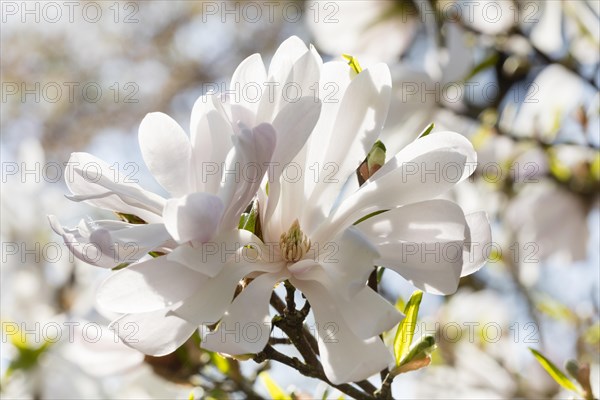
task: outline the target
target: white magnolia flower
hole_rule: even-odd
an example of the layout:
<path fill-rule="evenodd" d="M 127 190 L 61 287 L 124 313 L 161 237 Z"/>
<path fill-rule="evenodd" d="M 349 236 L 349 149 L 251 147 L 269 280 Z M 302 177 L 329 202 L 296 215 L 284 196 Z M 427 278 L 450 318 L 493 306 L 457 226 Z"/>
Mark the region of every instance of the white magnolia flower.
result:
<path fill-rule="evenodd" d="M 323 111 L 308 142 L 293 160 L 301 172 L 293 179 L 284 177 L 269 178 L 269 188 L 261 187 L 259 197 L 262 238 L 240 229 L 234 237 L 219 236 L 198 246 L 183 244 L 165 256 L 135 264 L 110 276 L 99 289 L 98 300 L 105 308 L 126 314 L 114 324 L 135 323 L 140 329 L 134 340 L 123 339 L 130 345 L 148 354 L 161 355 L 174 351 L 200 326 L 211 326 L 218 322 L 217 328 L 202 338 L 203 348 L 235 355 L 260 352 L 268 342 L 271 327 L 269 300 L 274 286 L 287 279 L 303 292 L 312 306 L 318 326 L 320 356 L 327 376 L 334 384 L 364 379 L 387 366 L 392 357 L 377 335 L 395 325 L 403 316 L 365 284 L 375 264 L 396 270 L 416 286 L 433 293 L 443 294 L 455 292 L 460 277 L 475 271 L 485 262 L 483 247 L 490 241 L 489 225 L 483 213 L 467 215 L 454 203 L 436 198 L 470 175 L 476 162 L 475 152 L 467 140 L 454 132 L 436 133 L 414 141 L 390 160 L 361 187 L 357 189 L 356 170 L 378 137 L 386 117 L 390 99 L 391 79 L 388 67 L 380 63 L 355 75 L 345 62 L 329 62 L 322 65 L 320 82 L 334 82 L 342 95 L 340 102 L 323 102 Z M 238 295 L 233 296 L 243 278 L 253 278 Z M 388 210 L 355 225 L 361 218 Z M 432 247 L 434 255 L 423 258 Z"/>
<path fill-rule="evenodd" d="M 548 179 L 544 179 L 535 184 L 526 185 L 508 205 L 506 211 L 506 222 L 516 236 L 518 242 L 524 251 L 519 260 L 522 264 L 535 264 L 553 258 L 560 262 L 567 263 L 586 259 L 587 252 L 587 244 L 589 233 L 587 222 L 587 208 L 580 197 L 557 185 Z M 555 212 L 560 209 L 560 213 Z"/>
<path fill-rule="evenodd" d="M 50 217 L 51 226 L 64 240 L 74 254 L 88 263 L 109 268 L 121 263 L 136 261 L 152 250 L 166 251 L 181 243 L 199 244 L 223 235 L 228 238 L 237 238 L 239 217 L 255 195 L 265 173 L 269 171 L 269 180 L 277 181 L 283 165 L 288 164 L 302 146 L 316 123 L 321 107 L 319 99 L 309 95 L 312 85 L 318 81 L 321 60 L 317 53 L 295 36 L 283 43 L 274 55 L 267 72 L 260 56 L 256 54 L 249 57 L 238 66 L 232 77 L 229 96 L 213 94 L 200 97 L 193 107 L 190 124 L 190 138 L 171 117 L 161 113 L 151 113 L 144 118 L 139 129 L 139 141 L 144 161 L 155 178 L 172 196 L 168 199 L 148 191 L 118 175 L 104 162 L 89 154 L 74 152 L 69 161 L 71 174 L 67 174 L 67 184 L 72 193 L 71 200 L 83 201 L 101 208 L 135 216 L 147 223 L 142 225 L 110 220 L 92 221 L 83 220 L 75 229 L 63 228 L 55 217 Z M 301 96 L 291 97 L 287 88 L 294 87 Z"/>
<path fill-rule="evenodd" d="M 519 137 L 532 137 L 541 139 L 548 142 L 557 141 L 567 141 L 581 144 L 597 142 L 597 133 L 600 128 L 600 119 L 597 111 L 600 97 L 596 89 L 580 77 L 558 64 L 552 64 L 542 69 L 525 91 L 515 85 L 508 94 L 513 98 L 519 99 L 519 103 L 507 101 L 501 111 L 500 120 L 500 126 L 504 132 L 512 132 Z"/>

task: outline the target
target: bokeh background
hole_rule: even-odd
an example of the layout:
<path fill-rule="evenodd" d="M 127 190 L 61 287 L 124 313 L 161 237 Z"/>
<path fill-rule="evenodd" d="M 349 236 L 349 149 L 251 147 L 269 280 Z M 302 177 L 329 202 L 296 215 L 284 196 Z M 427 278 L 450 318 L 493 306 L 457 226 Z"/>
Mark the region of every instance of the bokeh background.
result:
<path fill-rule="evenodd" d="M 87 216 L 99 217 L 98 209 L 65 200 L 64 167 L 72 151 L 88 151 L 151 189 L 160 190 L 143 165 L 137 143 L 137 129 L 146 112 L 163 111 L 186 127 L 194 100 L 215 85 L 224 87 L 239 62 L 258 51 L 267 62 L 281 41 L 294 34 L 315 45 L 326 61 L 350 53 L 364 65 L 385 61 L 392 71 L 394 97 L 383 137 L 388 150 L 401 148 L 433 121 L 436 130 L 454 130 L 470 139 L 479 153 L 479 166 L 473 178 L 449 194 L 467 211 L 486 210 L 492 220 L 494 247 L 487 267 L 462 282 L 457 294 L 446 298 L 425 295 L 417 333 L 436 335 L 439 347 L 429 368 L 397 377 L 393 389 L 397 398 L 565 398 L 570 397 L 539 366 L 527 348 L 536 348 L 559 366 L 569 359 L 590 363 L 596 396 L 600 395 L 600 293 L 600 213 L 600 98 L 599 94 L 600 2 L 596 0 L 500 0 L 494 1 L 409 0 L 403 1 L 236 1 L 25 1 L 1 1 L 1 139 L 2 177 L 1 204 L 1 397 L 38 399 L 93 398 L 187 398 L 193 388 L 197 397 L 242 398 L 248 393 L 269 397 L 264 381 L 257 379 L 254 362 L 236 363 L 199 350 L 193 343 L 174 355 L 160 359 L 146 358 L 115 341 L 105 327 L 109 320 L 94 307 L 94 289 L 108 272 L 74 260 L 48 225 L 45 215 L 54 214 L 71 227 Z M 338 396 L 321 383 L 274 364 L 269 373 L 282 389 L 309 397 Z M 384 274 L 383 293 L 392 302 L 408 298 L 413 288 L 394 274 Z"/>

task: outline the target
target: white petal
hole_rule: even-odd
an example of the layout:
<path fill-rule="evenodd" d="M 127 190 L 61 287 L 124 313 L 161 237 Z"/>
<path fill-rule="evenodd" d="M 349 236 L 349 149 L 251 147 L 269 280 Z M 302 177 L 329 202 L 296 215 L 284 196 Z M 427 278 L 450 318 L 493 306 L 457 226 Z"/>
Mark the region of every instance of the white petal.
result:
<path fill-rule="evenodd" d="M 351 227 L 342 232 L 344 233 L 330 242 L 324 244 L 317 243 L 322 246 L 323 250 L 319 256 L 319 262 L 325 272 L 340 290 L 338 291 L 347 298 L 350 298 L 359 292 L 366 285 L 369 275 L 374 271 L 375 261 L 379 255 L 376 249 L 358 229 Z"/>
<path fill-rule="evenodd" d="M 215 331 L 205 335 L 202 339 L 202 347 L 208 350 L 234 355 L 243 354 L 254 354 L 262 351 L 268 342 L 271 330 L 271 319 L 269 311 L 269 304 L 273 288 L 280 281 L 286 279 L 288 274 L 270 274 L 266 273 L 257 277 L 239 294 L 228 308 Z"/>
<path fill-rule="evenodd" d="M 146 313 L 126 314 L 111 323 L 109 328 L 116 332 L 123 342 L 127 345 L 145 354 L 158 357 L 170 354 L 188 340 L 197 328 L 196 326 L 170 313 L 169 309 L 164 309 Z"/>
<path fill-rule="evenodd" d="M 274 120 L 272 124 L 277 136 L 277 142 L 272 158 L 274 162 L 285 164 L 290 162 L 305 144 L 308 138 L 319 118 L 321 110 L 321 101 L 312 97 L 303 97 L 296 102 L 287 104 L 283 107 Z"/>
<path fill-rule="evenodd" d="M 377 265 L 393 269 L 418 288 L 434 294 L 449 294 L 456 291 L 463 263 L 463 245 L 465 237 L 466 220 L 460 207 L 450 201 L 442 200 L 432 200 L 404 206 L 375 216 L 358 224 L 357 228 L 367 236 L 377 248 L 382 258 L 376 260 Z"/>
<path fill-rule="evenodd" d="M 280 192 L 280 178 L 283 171 L 305 145 L 307 140 L 319 118 L 321 107 L 320 101 L 311 97 L 303 97 L 298 102 L 286 104 L 272 123 L 277 136 L 276 145 L 271 161 L 274 167 L 269 169 L 269 206 L 265 218 L 270 216 L 278 203 Z M 283 180 L 293 181 L 300 189 L 303 185 L 303 178 L 306 171 L 299 165 L 293 173 L 299 173 L 299 177 L 288 177 Z M 283 192 L 284 199 L 285 205 L 289 205 L 291 193 Z M 295 213 L 301 207 L 295 208 L 285 215 Z M 294 221 L 284 221 L 284 225 L 290 223 Z M 303 199 L 300 198 L 295 200 L 301 203 Z"/>
<path fill-rule="evenodd" d="M 293 36 L 282 43 L 275 53 L 270 63 L 268 75 L 268 87 L 263 88 L 265 92 L 262 97 L 258 109 L 257 122 L 271 122 L 286 103 L 297 101 L 298 97 L 307 96 L 313 92 L 312 84 L 318 81 L 319 69 L 319 58 L 314 55 L 298 37 Z"/>
<path fill-rule="evenodd" d="M 307 204 L 314 204 L 307 218 L 318 219 L 315 215 L 328 215 L 343 186 L 350 175 L 354 174 L 359 165 L 365 158 L 379 135 L 387 115 L 391 93 L 391 79 L 389 68 L 384 64 L 379 64 L 362 72 L 351 81 L 343 98 L 330 136 L 329 143 L 322 143 L 328 150 L 322 164 L 317 166 L 321 179 L 317 181 L 314 191 Z M 334 175 L 330 173 L 330 164 L 335 166 Z M 306 227 L 310 231 L 312 226 Z"/>
<path fill-rule="evenodd" d="M 394 327 L 404 316 L 391 304 L 365 284 L 350 297 L 341 292 L 339 282 L 330 277 L 322 266 L 318 265 L 300 262 L 289 268 L 293 275 L 294 280 L 300 290 L 307 281 L 317 282 L 325 288 L 346 323 L 355 335 L 362 339 L 367 339 L 380 334 Z"/>
<path fill-rule="evenodd" d="M 191 132 L 192 154 L 193 163 L 196 169 L 195 186 L 195 191 L 204 191 L 216 195 L 220 184 L 222 171 L 222 164 L 233 145 L 232 138 L 234 131 L 228 116 L 223 112 L 222 107 L 218 106 L 220 100 L 217 94 L 201 96 L 194 105 L 190 125 Z"/>
<path fill-rule="evenodd" d="M 238 229 L 232 229 L 221 233 L 211 240 L 196 247 L 185 245 L 178 246 L 177 248 L 167 255 L 168 259 L 186 266 L 191 269 L 213 278 L 220 272 L 228 260 L 233 257 L 241 257 L 239 250 L 245 246 L 252 246 L 255 248 L 260 248 L 263 242 L 249 231 Z"/>
<path fill-rule="evenodd" d="M 163 213 L 166 228 L 173 238 L 180 243 L 191 241 L 202 243 L 211 239 L 217 231 L 221 217 L 224 211 L 224 205 L 217 196 L 202 192 L 196 192 L 180 198 L 172 199 L 167 200 Z"/>
<path fill-rule="evenodd" d="M 148 224 L 140 225 L 108 220 L 92 221 L 82 220 L 76 228 L 72 229 L 62 227 L 56 217 L 49 215 L 49 221 L 52 229 L 63 238 L 67 247 L 79 259 L 90 264 L 106 268 L 113 268 L 119 264 L 135 262 L 151 251 L 170 243 L 171 239 L 163 224 Z"/>
<path fill-rule="evenodd" d="M 437 178 L 441 181 L 448 181 L 452 183 L 457 183 L 462 181 L 468 177 L 474 172 L 477 165 L 477 155 L 470 141 L 465 137 L 458 133 L 450 131 L 441 131 L 416 139 L 397 153 L 394 157 L 384 164 L 373 176 L 369 181 L 374 181 L 395 170 L 404 163 L 411 163 L 418 168 L 420 173 L 427 177 L 425 173 L 430 170 L 415 160 L 424 155 L 430 153 L 435 154 L 436 152 L 451 151 L 464 155 L 465 158 L 464 167 L 456 170 L 448 170 L 443 174 L 439 171 L 444 171 L 444 165 L 436 166 Z"/>
<path fill-rule="evenodd" d="M 189 139 L 178 123 L 166 114 L 156 112 L 149 114 L 143 119 L 139 128 L 139 143 L 143 158 L 154 178 L 173 196 L 182 196 L 190 191 L 191 145 Z"/>
<path fill-rule="evenodd" d="M 196 292 L 199 287 L 209 278 L 184 266 L 167 260 L 165 256 L 152 259 L 135 264 L 118 271 L 107 278 L 98 289 L 97 296 L 97 302 L 103 307 L 115 312 L 128 313 L 136 313 L 154 311 L 170 306 L 189 297 Z"/>
<path fill-rule="evenodd" d="M 367 339 L 392 329 L 395 325 L 403 319 L 404 315 L 397 310 L 394 306 L 387 301 L 379 294 L 374 291 L 369 287 L 364 287 L 357 294 L 348 301 L 343 299 L 337 300 L 342 314 L 346 322 L 355 334 L 362 339 Z"/>
<path fill-rule="evenodd" d="M 78 319 L 76 320 L 80 323 L 75 326 L 73 331 L 74 335 L 69 337 L 69 345 L 61 348 L 60 352 L 61 356 L 85 373 L 95 378 L 101 379 L 123 373 L 124 374 L 141 365 L 144 360 L 144 355 L 137 351 L 126 346 L 119 340 L 115 337 L 115 333 L 103 325 L 94 324 L 99 331 L 100 336 L 98 340 L 90 340 L 87 331 L 89 321 Z"/>
<path fill-rule="evenodd" d="M 143 189 L 137 184 L 127 183 L 127 178 L 122 177 L 107 164 L 103 161 L 87 153 L 72 153 L 68 163 L 68 168 L 65 173 L 67 186 L 74 195 L 66 196 L 75 201 L 83 201 L 101 208 L 135 215 L 150 223 L 155 222 L 161 222 L 161 213 L 165 201 L 162 197 Z"/>
<path fill-rule="evenodd" d="M 269 66 L 268 75 L 270 77 L 276 77 L 278 82 L 285 82 L 294 63 L 303 55 L 308 51 L 308 49 L 304 42 L 296 36 L 292 36 L 283 42 L 280 45 L 273 56 Z"/>
<path fill-rule="evenodd" d="M 465 239 L 464 230 L 466 222 L 462 209 L 456 204 L 451 201 L 442 199 L 434 199 L 406 205 L 371 217 L 354 226 L 377 246 L 393 244 L 397 240 L 421 242 L 426 241 L 430 242 L 436 240 L 454 240 Z"/>
<path fill-rule="evenodd" d="M 208 280 L 190 297 L 184 301 L 182 305 L 172 311 L 179 316 L 196 325 L 212 324 L 220 320 L 232 301 L 235 290 L 238 284 L 242 278 L 254 271 L 276 272 L 282 268 L 283 264 L 262 264 L 255 262 L 242 256 L 242 258 L 230 260 L 224 266 L 221 272 L 216 276 Z"/>
<path fill-rule="evenodd" d="M 284 70 L 281 71 L 282 75 L 270 76 L 271 81 L 275 83 L 274 87 L 270 88 L 268 94 L 263 95 L 258 111 L 258 121 L 272 121 L 284 107 L 288 104 L 297 102 L 301 97 L 311 97 L 314 101 L 318 100 L 318 92 L 316 86 L 319 80 L 320 72 L 322 61 L 318 55 L 313 51 L 305 51 L 303 55 L 293 61 L 293 66 L 288 71 L 287 75 L 283 75 Z"/>
<path fill-rule="evenodd" d="M 110 232 L 110 237 L 112 242 L 116 243 L 125 248 L 135 246 L 141 251 L 148 252 L 153 250 L 161 246 L 171 238 L 163 224 L 127 224 L 125 229 L 112 230 L 103 228 L 98 229 Z M 123 253 L 123 261 L 133 262 L 135 259 Z"/>
<path fill-rule="evenodd" d="M 89 232 L 84 231 L 82 235 L 82 230 L 78 228 L 70 229 L 63 227 L 55 216 L 50 215 L 48 217 L 52 230 L 62 237 L 66 246 L 73 255 L 78 259 L 89 264 L 105 268 L 113 268 L 120 263 L 115 259 L 113 254 L 104 254 L 97 245 L 89 245 Z M 80 225 L 85 225 L 84 220 Z"/>
<path fill-rule="evenodd" d="M 461 273 L 461 277 L 469 275 L 479 270 L 487 261 L 489 257 L 491 249 L 491 228 L 487 216 L 485 212 L 477 212 L 466 215 L 467 229 L 469 234 L 464 245 L 465 247 L 463 257 L 464 264 Z"/>
<path fill-rule="evenodd" d="M 461 135 L 449 132 L 432 134 L 417 140 L 405 148 L 393 159 L 387 163 L 355 193 L 343 201 L 313 237 L 317 238 L 328 237 L 365 216 L 376 211 L 394 208 L 407 204 L 414 203 L 435 198 L 444 193 L 472 173 L 476 165 L 476 155 L 470 142 Z"/>
<path fill-rule="evenodd" d="M 262 93 L 265 89 L 265 83 L 267 80 L 267 75 L 265 67 L 260 54 L 253 54 L 240 63 L 234 72 L 231 79 L 229 90 L 233 91 L 236 97 L 234 100 L 242 106 L 250 111 L 252 115 L 256 114 Z M 248 126 L 253 126 L 258 121 L 252 120 L 248 120 L 242 119 L 242 116 L 237 116 L 232 107 L 232 117 L 234 122 L 240 120 Z"/>
<path fill-rule="evenodd" d="M 222 226 L 226 228 L 237 227 L 240 215 L 256 194 L 266 173 L 276 145 L 276 133 L 270 124 L 262 123 L 252 129 L 243 129 L 236 138 L 233 151 L 228 155 L 219 194 L 226 208 L 222 221 Z"/>
<path fill-rule="evenodd" d="M 328 290 L 316 282 L 310 281 L 291 281 L 304 293 L 311 305 L 314 313 L 318 331 L 318 341 L 320 356 L 326 376 L 334 384 L 359 381 L 367 378 L 384 369 L 393 361 L 390 353 L 379 337 L 373 337 L 369 339 L 363 340 L 356 336 L 346 323 L 344 319 L 340 317 L 339 310 L 335 303 L 329 295 Z"/>
<path fill-rule="evenodd" d="M 408 65 L 395 65 L 392 70 L 392 82 L 403 82 L 399 85 L 394 84 L 390 106 L 390 112 L 385 122 L 385 126 L 379 138 L 385 145 L 388 157 L 395 155 L 402 149 L 417 138 L 421 131 L 434 120 L 436 108 L 435 96 L 425 96 L 419 88 L 431 88 L 435 86 L 435 81 L 427 72 Z"/>

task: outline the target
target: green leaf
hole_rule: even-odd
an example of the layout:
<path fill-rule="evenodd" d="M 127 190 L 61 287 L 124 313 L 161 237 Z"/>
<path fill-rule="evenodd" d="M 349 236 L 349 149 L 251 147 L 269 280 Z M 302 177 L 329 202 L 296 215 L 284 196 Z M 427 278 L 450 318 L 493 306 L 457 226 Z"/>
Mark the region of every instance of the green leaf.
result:
<path fill-rule="evenodd" d="M 348 64 L 358 75 L 361 71 L 362 73 L 362 68 L 359 63 L 357 59 L 351 55 L 347 54 L 346 54 L 341 55 L 347 60 L 348 60 Z"/>
<path fill-rule="evenodd" d="M 577 386 L 557 367 L 549 360 L 535 349 L 529 348 L 532 353 L 536 359 L 548 374 L 560 385 L 564 388 L 568 390 L 572 391 L 581 395 L 581 392 Z"/>
<path fill-rule="evenodd" d="M 37 366 L 40 358 L 48 349 L 52 344 L 54 343 L 45 338 L 43 343 L 39 345 L 35 342 L 27 341 L 27 335 L 22 332 L 14 323 L 3 321 L 2 325 L 3 335 L 6 335 L 11 343 L 16 349 L 17 354 L 10 362 L 4 376 L 8 377 L 16 370 L 28 370 Z M 8 331 L 8 326 L 12 326 L 15 330 Z"/>
<path fill-rule="evenodd" d="M 238 229 L 246 230 L 256 234 L 259 210 L 258 209 L 258 202 L 254 201 L 251 208 L 249 212 L 246 212 L 241 215 L 240 220 L 238 225 Z"/>
<path fill-rule="evenodd" d="M 565 182 L 571 178 L 572 174 L 571 170 L 560 160 L 556 154 L 556 152 L 551 149 L 548 151 L 549 161 L 549 166 L 551 174 L 555 177 L 560 181 Z"/>
<path fill-rule="evenodd" d="M 292 400 L 291 396 L 287 395 L 277 384 L 266 371 L 259 373 L 259 377 L 266 388 L 270 396 L 274 400 Z"/>
<path fill-rule="evenodd" d="M 371 175 L 382 166 L 385 164 L 386 153 L 386 149 L 383 143 L 378 140 L 372 147 L 367 157 L 367 162 L 369 171 L 373 171 L 370 175 Z M 376 170 L 374 171 L 374 167 Z"/>
<path fill-rule="evenodd" d="M 360 187 L 369 179 L 385 164 L 386 154 L 386 150 L 385 146 L 382 141 L 377 140 L 373 145 L 371 149 L 365 158 L 365 159 L 360 165 L 357 170 L 357 176 Z"/>
<path fill-rule="evenodd" d="M 136 215 L 118 212 L 115 212 L 119 218 L 120 218 L 125 222 L 133 224 L 147 224 L 144 220 L 137 216 Z"/>
<path fill-rule="evenodd" d="M 421 138 L 426 136 L 430 134 L 434 128 L 435 127 L 435 123 L 431 123 L 419 134 L 418 138 Z"/>
<path fill-rule="evenodd" d="M 419 360 L 428 357 L 434 349 L 436 345 L 434 336 L 429 335 L 425 336 L 411 348 L 407 355 L 401 360 L 400 366 L 407 364 L 416 360 Z"/>
<path fill-rule="evenodd" d="M 431 354 L 436 347 L 435 338 L 429 335 L 421 338 L 418 342 L 413 345 L 407 355 L 402 360 L 398 366 L 393 369 L 390 373 L 394 376 L 404 373 L 417 370 L 428 366 L 431 362 Z"/>
<path fill-rule="evenodd" d="M 585 342 L 592 345 L 597 345 L 600 341 L 600 323 L 596 323 L 585 330 L 582 336 Z"/>
<path fill-rule="evenodd" d="M 398 296 L 395 306 L 397 310 L 403 313 L 406 307 L 406 303 L 402 296 Z"/>
<path fill-rule="evenodd" d="M 494 66 L 498 63 L 499 59 L 498 53 L 494 53 L 489 56 L 490 57 L 485 58 L 482 62 L 475 66 L 471 72 L 464 78 L 464 81 L 466 81 L 473 77 L 479 73 L 486 69 Z"/>
<path fill-rule="evenodd" d="M 565 305 L 560 302 L 549 297 L 544 297 L 537 301 L 535 305 L 538 310 L 543 313 L 554 319 L 559 320 L 564 320 L 574 322 L 577 320 L 577 316 Z"/>
<path fill-rule="evenodd" d="M 379 210 L 374 212 L 373 212 L 363 217 L 362 217 L 353 224 L 354 225 L 356 225 L 370 218 L 390 210 Z"/>
<path fill-rule="evenodd" d="M 210 357 L 211 361 L 215 366 L 222 374 L 226 375 L 229 373 L 230 367 L 229 363 L 226 358 L 225 358 L 217 353 L 213 352 L 210 352 Z"/>
<path fill-rule="evenodd" d="M 590 171 L 592 178 L 596 181 L 600 181 L 600 153 L 597 153 L 593 161 L 590 165 Z"/>
<path fill-rule="evenodd" d="M 413 293 L 404 310 L 405 317 L 399 324 L 394 341 L 394 353 L 397 367 L 401 363 L 402 359 L 408 354 L 410 346 L 412 342 L 418 314 L 419 307 L 422 299 L 423 291 L 418 290 Z"/>
<path fill-rule="evenodd" d="M 381 266 L 377 267 L 377 283 L 379 284 L 381 282 L 385 269 L 384 267 L 379 267 Z"/>
<path fill-rule="evenodd" d="M 113 271 L 117 271 L 125 268 L 131 264 L 129 263 L 123 262 L 125 263 L 121 263 L 111 269 Z"/>

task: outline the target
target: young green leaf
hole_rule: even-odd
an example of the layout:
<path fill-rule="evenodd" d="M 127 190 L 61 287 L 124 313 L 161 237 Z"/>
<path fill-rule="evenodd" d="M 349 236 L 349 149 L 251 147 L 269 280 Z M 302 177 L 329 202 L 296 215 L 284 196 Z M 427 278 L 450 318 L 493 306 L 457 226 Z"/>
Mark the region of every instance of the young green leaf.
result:
<path fill-rule="evenodd" d="M 348 64 L 358 75 L 361 71 L 362 73 L 362 68 L 359 63 L 357 59 L 351 55 L 347 54 L 346 54 L 341 55 L 347 60 L 348 60 Z"/>
<path fill-rule="evenodd" d="M 536 359 L 548 374 L 560 385 L 566 389 L 577 393 L 581 395 L 581 391 L 564 373 L 549 360 L 535 349 L 529 348 L 532 353 Z"/>
<path fill-rule="evenodd" d="M 411 348 L 407 355 L 403 358 L 400 365 L 403 365 L 413 361 L 414 360 L 422 359 L 428 357 L 435 347 L 435 339 L 432 335 L 428 335 L 423 337 L 420 341 L 413 346 Z"/>
<path fill-rule="evenodd" d="M 243 213 L 240 218 L 239 224 L 238 225 L 238 229 L 246 230 L 258 235 L 260 229 L 259 225 L 258 216 L 259 211 L 258 206 L 258 202 L 254 201 L 248 211 Z"/>
<path fill-rule="evenodd" d="M 227 375 L 229 371 L 229 364 L 227 360 L 222 356 L 217 353 L 213 352 L 210 352 L 210 357 L 211 361 L 219 371 L 225 375 Z"/>
<path fill-rule="evenodd" d="M 265 386 L 270 396 L 274 400 L 292 400 L 291 396 L 287 395 L 277 384 L 266 371 L 261 372 L 259 376 L 262 382 Z"/>
<path fill-rule="evenodd" d="M 423 291 L 418 290 L 413 293 L 404 310 L 405 316 L 404 320 L 401 321 L 398 327 L 394 341 L 394 353 L 396 361 L 396 366 L 400 365 L 401 360 L 408 354 L 414 335 L 419 307 L 422 299 Z"/>
<path fill-rule="evenodd" d="M 434 129 L 435 125 L 434 123 L 430 123 L 419 135 L 418 138 L 421 138 L 426 136 L 430 134 L 433 129 Z"/>

